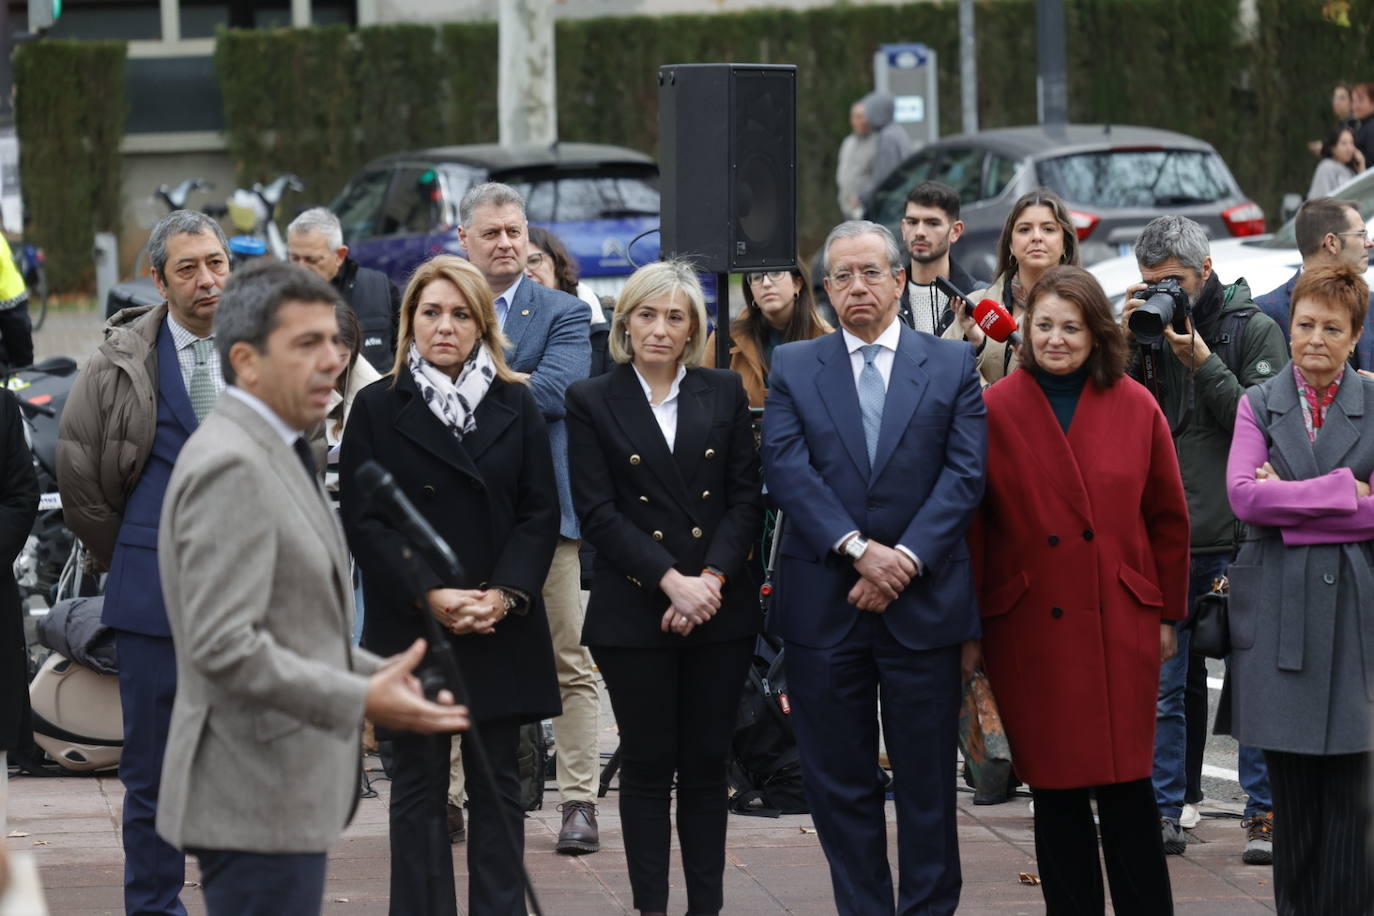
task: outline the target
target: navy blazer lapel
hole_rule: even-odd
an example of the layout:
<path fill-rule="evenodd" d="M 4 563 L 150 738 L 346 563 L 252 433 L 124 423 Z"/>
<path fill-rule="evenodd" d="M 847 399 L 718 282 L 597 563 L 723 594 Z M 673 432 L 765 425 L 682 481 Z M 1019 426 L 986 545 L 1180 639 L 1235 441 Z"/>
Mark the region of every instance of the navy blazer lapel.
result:
<path fill-rule="evenodd" d="M 189 434 L 198 428 L 199 424 L 190 399 L 186 381 L 183 376 L 173 336 L 164 318 L 159 329 L 157 340 L 159 386 L 159 394 L 167 403 L 172 413 Z"/>
<path fill-rule="evenodd" d="M 645 463 L 684 510 L 690 512 L 685 495 L 685 483 L 677 461 L 670 451 L 633 367 L 622 363 L 613 370 L 612 393 L 607 399 L 615 421 Z M 681 428 L 676 439 L 681 440 Z"/>
<path fill-rule="evenodd" d="M 522 277 L 509 305 L 505 322 L 502 329 L 507 341 L 506 355 L 508 360 L 513 362 L 517 357 L 523 337 L 533 321 L 534 301 L 532 286 L 535 282 L 527 277 Z"/>
<path fill-rule="evenodd" d="M 397 383 L 397 390 L 407 393 L 409 397 L 396 413 L 393 424 L 398 432 L 418 446 L 461 473 L 481 481 L 481 473 L 466 451 L 443 423 L 435 416 L 419 394 L 409 370 L 402 368 Z"/>
<path fill-rule="evenodd" d="M 689 369 L 680 384 L 678 399 L 678 413 L 674 447 L 674 455 L 684 481 L 692 479 L 696 469 L 703 456 L 703 445 L 708 435 L 713 418 L 712 403 L 712 389 L 699 371 Z"/>
<path fill-rule="evenodd" d="M 817 348 L 820 366 L 815 378 L 816 390 L 834 425 L 837 436 L 859 472 L 866 479 L 870 479 L 870 468 L 860 409 L 850 356 L 843 333 L 837 332 L 827 336 L 825 344 Z"/>
<path fill-rule="evenodd" d="M 915 332 L 902 323 L 888 384 L 871 480 L 876 481 L 901 440 L 928 387 L 929 377 L 924 367 L 927 357 L 926 342 Z"/>

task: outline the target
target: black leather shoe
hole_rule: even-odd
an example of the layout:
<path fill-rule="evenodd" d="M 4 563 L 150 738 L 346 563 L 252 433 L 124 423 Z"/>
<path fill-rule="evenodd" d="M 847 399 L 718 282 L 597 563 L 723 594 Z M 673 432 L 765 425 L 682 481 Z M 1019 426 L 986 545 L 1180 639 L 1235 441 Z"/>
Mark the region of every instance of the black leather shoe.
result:
<path fill-rule="evenodd" d="M 559 809 L 563 815 L 562 827 L 558 839 L 556 849 L 560 854 L 577 855 L 597 852 L 600 848 L 595 804 L 589 802 L 573 801 L 560 805 Z"/>
<path fill-rule="evenodd" d="M 447 807 L 447 826 L 451 844 L 462 843 L 466 838 L 466 832 L 463 808 L 448 802 Z"/>

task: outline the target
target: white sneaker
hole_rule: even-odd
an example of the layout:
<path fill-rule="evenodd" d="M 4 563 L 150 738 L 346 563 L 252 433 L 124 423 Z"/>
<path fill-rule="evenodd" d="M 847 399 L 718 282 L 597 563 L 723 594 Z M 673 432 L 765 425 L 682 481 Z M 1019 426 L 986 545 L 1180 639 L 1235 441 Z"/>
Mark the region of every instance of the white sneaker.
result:
<path fill-rule="evenodd" d="M 1194 829 L 1200 822 L 1201 816 L 1198 806 L 1190 803 L 1183 806 L 1179 822 L 1180 826 L 1185 829 Z"/>

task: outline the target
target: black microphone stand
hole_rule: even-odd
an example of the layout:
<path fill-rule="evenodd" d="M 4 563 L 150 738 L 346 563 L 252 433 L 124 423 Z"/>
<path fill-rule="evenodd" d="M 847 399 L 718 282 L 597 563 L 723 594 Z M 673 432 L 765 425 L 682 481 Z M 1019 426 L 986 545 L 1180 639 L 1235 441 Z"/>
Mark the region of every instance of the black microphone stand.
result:
<path fill-rule="evenodd" d="M 472 739 L 463 750 L 465 755 L 470 753 L 482 783 L 499 814 L 500 830 L 504 841 L 516 862 L 532 916 L 544 916 L 518 844 L 504 812 L 505 801 L 499 793 L 485 750 L 480 739 L 476 719 L 474 715 L 467 730 Z M 457 702 L 465 702 L 469 695 L 456 658 L 446 634 L 430 609 L 426 593 L 422 591 L 412 599 L 423 622 L 430 650 Z M 406 581 L 417 582 L 427 579 L 423 562 L 414 545 L 407 543 L 402 548 L 398 564 Z M 452 577 L 449 581 L 458 581 L 461 576 L 455 560 L 451 569 L 433 570 Z"/>

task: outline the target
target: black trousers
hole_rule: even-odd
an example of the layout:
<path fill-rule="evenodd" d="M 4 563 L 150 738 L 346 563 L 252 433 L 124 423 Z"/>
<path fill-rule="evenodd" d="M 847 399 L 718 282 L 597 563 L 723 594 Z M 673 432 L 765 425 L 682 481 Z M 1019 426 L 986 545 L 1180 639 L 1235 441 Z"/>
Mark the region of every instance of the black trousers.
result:
<path fill-rule="evenodd" d="M 619 805 L 634 906 L 638 910 L 667 911 L 671 831 L 670 796 L 676 774 L 677 792 L 677 831 L 681 850 L 689 914 L 716 914 L 722 909 L 727 809 L 727 761 L 745 676 L 755 647 L 754 636 L 729 641 L 664 648 L 592 647 L 591 652 L 606 682 L 620 734 L 621 759 Z"/>
<path fill-rule="evenodd" d="M 317 916 L 321 913 L 327 862 L 327 853 L 266 854 L 229 850 L 188 849 L 198 858 L 207 910 L 210 916 L 277 916 L 286 912 L 298 916 Z"/>
<path fill-rule="evenodd" d="M 1201 774 L 1206 747 L 1209 704 L 1207 681 L 1206 657 L 1196 654 L 1190 654 L 1186 678 L 1185 695 L 1186 738 L 1185 765 L 1186 785 L 1183 802 L 1196 805 L 1202 801 Z"/>
<path fill-rule="evenodd" d="M 446 822 L 450 762 L 450 736 L 394 733 L 390 827 L 390 913 L 394 916 L 456 916 L 457 909 L 452 853 Z M 472 916 L 527 916 L 518 858 L 523 855 L 524 813 L 520 805 L 517 754 L 519 722 L 505 719 L 479 723 L 480 738 L 497 784 L 499 799 L 492 799 L 484 779 L 478 775 L 471 733 L 463 734 L 463 761 L 467 777 L 469 840 L 466 847 L 469 881 L 468 912 Z M 499 817 L 505 817 L 517 844 L 518 856 L 513 857 L 500 828 Z"/>
<path fill-rule="evenodd" d="M 1032 789 L 1034 804 L 1035 845 L 1047 916 L 1099 916 L 1105 912 L 1105 899 L 1090 794 L 1095 790 L 1102 848 L 1113 905 L 1117 916 L 1167 916 L 1174 912 L 1169 875 L 1164 851 L 1158 811 L 1150 778 L 1130 782 L 1071 789 Z"/>
<path fill-rule="evenodd" d="M 1374 884 L 1371 880 L 1369 834 L 1371 826 L 1371 753 L 1325 756 L 1263 751 L 1269 774 L 1275 820 L 1273 878 L 1279 916 L 1360 916 L 1374 912 Z"/>

